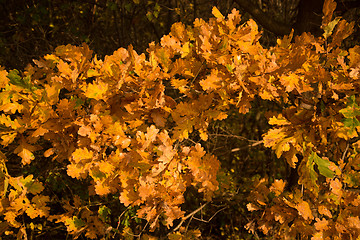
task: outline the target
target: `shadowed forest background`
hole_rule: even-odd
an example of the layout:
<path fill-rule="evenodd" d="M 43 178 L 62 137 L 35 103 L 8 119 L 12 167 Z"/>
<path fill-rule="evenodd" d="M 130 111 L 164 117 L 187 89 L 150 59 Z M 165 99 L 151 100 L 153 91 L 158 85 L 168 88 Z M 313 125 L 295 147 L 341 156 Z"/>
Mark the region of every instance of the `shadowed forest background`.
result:
<path fill-rule="evenodd" d="M 145 53 L 151 42 L 160 42 L 161 38 L 169 33 L 173 24 L 179 21 L 190 26 L 196 18 L 210 19 L 213 6 L 217 7 L 225 17 L 235 8 L 240 11 L 243 23 L 251 18 L 256 21 L 262 34 L 260 41 L 264 47 L 275 46 L 277 39 L 289 34 L 293 28 L 295 36 L 308 31 L 315 36 L 321 36 L 323 32 L 321 28 L 323 0 L 221 0 L 217 1 L 201 0 L 132 0 L 78 0 L 74 1 L 52 0 L 15 0 L 0 0 L 0 65 L 8 69 L 23 69 L 35 59 L 53 52 L 57 46 L 70 44 L 75 45 L 87 44 L 100 59 L 122 47 L 127 48 L 130 44 L 139 53 Z M 283 158 L 278 159 L 272 150 L 263 146 L 262 137 L 270 128 L 266 115 L 269 110 L 279 111 L 282 106 L 256 99 L 252 103 L 252 107 L 249 113 L 241 116 L 235 108 L 226 120 L 212 123 L 209 127 L 209 140 L 203 145 L 209 153 L 216 155 L 221 163 L 221 172 L 219 176 L 225 179 L 222 194 L 216 196 L 206 208 L 201 217 L 195 218 L 188 222 L 192 229 L 200 229 L 203 239 L 253 239 L 254 235 L 248 233 L 244 226 L 248 223 L 252 213 L 248 211 L 246 205 L 255 180 L 265 176 L 271 179 L 286 179 L 289 184 L 285 187 L 290 190 L 297 185 L 297 176 L 296 169 L 291 169 Z M 338 0 L 334 16 L 341 16 L 349 22 L 354 22 L 354 33 L 344 41 L 344 47 L 349 48 L 360 44 L 360 2 L 356 0 Z M 40 161 L 30 166 L 25 166 L 23 170 L 19 170 L 20 159 L 7 162 L 8 173 L 14 177 L 24 171 L 28 173 L 47 174 L 45 164 Z M 196 190 L 188 190 L 186 194 L 183 209 L 195 210 L 202 204 L 202 198 Z M 126 212 L 128 222 L 121 222 L 141 232 L 145 223 L 135 218 L 135 210 Z M 52 229 L 50 225 L 48 232 L 35 234 L 33 239 L 40 239 L 44 236 L 66 236 L 66 229 Z M 126 210 L 117 200 L 108 199 L 108 204 L 119 209 L 111 214 L 119 215 Z M 63 178 L 64 189 L 73 184 L 71 178 Z M 189 136 L 189 142 L 200 142 L 199 135 Z M 263 235 L 256 233 L 254 237 L 261 239 Z M 154 233 L 161 235 L 162 229 Z"/>
<path fill-rule="evenodd" d="M 68 1 L 55 0 L 23 1 L 19 0 L 13 1 L 1 0 L 0 35 L 0 64 L 9 68 L 19 68 L 29 63 L 35 58 L 51 52 L 59 45 L 87 43 L 99 56 L 111 54 L 120 47 L 126 47 L 131 44 L 137 52 L 144 52 L 151 41 L 159 42 L 162 36 L 168 34 L 173 23 L 178 22 L 190 25 L 197 18 L 208 19 L 211 15 L 211 10 L 214 5 L 226 16 L 234 7 L 242 13 L 244 23 L 248 18 L 253 18 L 258 24 L 264 33 L 261 41 L 263 45 L 270 46 L 276 44 L 276 38 L 289 34 L 292 28 L 295 30 L 295 36 L 304 32 L 310 32 L 314 35 L 320 35 L 323 0 L 261 0 L 257 1 L 235 0 L 216 1 L 196 0 L 145 1 L 141 0 L 127 1 L 123 0 L 113 1 L 94 0 Z M 335 14 L 342 17 L 348 21 L 355 21 L 355 28 L 354 33 L 347 41 L 349 46 L 354 45 L 359 37 L 359 1 L 353 0 L 339 0 Z"/>

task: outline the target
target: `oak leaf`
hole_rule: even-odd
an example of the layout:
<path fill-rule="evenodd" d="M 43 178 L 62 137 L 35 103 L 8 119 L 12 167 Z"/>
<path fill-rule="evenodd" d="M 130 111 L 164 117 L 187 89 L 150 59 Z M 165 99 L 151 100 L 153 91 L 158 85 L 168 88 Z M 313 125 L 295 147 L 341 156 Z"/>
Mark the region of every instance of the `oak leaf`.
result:
<path fill-rule="evenodd" d="M 308 203 L 309 202 L 303 201 L 299 202 L 301 203 L 296 204 L 295 208 L 296 208 L 301 216 L 306 220 L 310 219 L 310 220 L 314 219 L 314 217 L 312 213 L 311 209 Z"/>
<path fill-rule="evenodd" d="M 271 186 L 269 190 L 275 193 L 276 196 L 279 196 L 283 191 L 285 187 L 286 183 L 287 182 L 284 182 L 281 178 L 280 180 L 276 179 L 275 179 Z"/>
<path fill-rule="evenodd" d="M 79 163 L 81 160 L 85 160 L 92 159 L 94 155 L 92 151 L 90 149 L 90 151 L 86 148 L 77 148 L 72 154 L 72 159 L 73 159 L 75 163 Z"/>
<path fill-rule="evenodd" d="M 100 182 L 101 181 L 97 181 L 95 186 L 95 190 L 96 194 L 101 195 L 99 196 L 105 195 L 109 193 L 110 193 L 110 188 L 108 186 L 104 186 L 104 183 Z"/>
<path fill-rule="evenodd" d="M 95 83 L 90 83 L 82 87 L 82 90 L 86 93 L 84 93 L 86 97 L 91 98 L 98 100 L 105 99 L 106 96 L 105 95 L 108 89 L 108 84 L 100 81 Z"/>
<path fill-rule="evenodd" d="M 329 228 L 328 224 L 329 224 L 328 220 L 327 220 L 324 218 L 323 217 L 321 221 L 319 218 L 314 219 L 316 220 L 316 223 L 314 223 L 315 229 L 319 231 L 325 231 Z"/>

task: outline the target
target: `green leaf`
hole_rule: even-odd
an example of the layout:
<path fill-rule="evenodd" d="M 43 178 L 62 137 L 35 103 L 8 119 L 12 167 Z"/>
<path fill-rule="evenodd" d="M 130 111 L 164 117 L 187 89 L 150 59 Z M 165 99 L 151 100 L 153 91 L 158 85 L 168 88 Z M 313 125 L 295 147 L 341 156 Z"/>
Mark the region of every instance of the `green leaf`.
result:
<path fill-rule="evenodd" d="M 103 221 L 105 222 L 108 218 L 108 217 L 111 212 L 111 210 L 107 207 L 104 204 L 102 207 L 101 205 L 98 211 L 99 216 L 102 220 Z"/>
<path fill-rule="evenodd" d="M 12 70 L 8 73 L 7 77 L 10 79 L 10 83 L 14 85 L 21 85 L 22 83 L 22 79 L 19 75 L 19 71 L 15 69 L 13 70 Z"/>
<path fill-rule="evenodd" d="M 324 31 L 323 35 L 325 39 L 329 37 L 332 33 L 333 30 L 339 21 L 340 21 L 340 17 L 337 17 L 326 26 L 324 27 Z"/>
<path fill-rule="evenodd" d="M 317 155 L 316 153 L 312 152 L 310 158 L 317 166 L 320 174 L 328 178 L 332 178 L 335 176 L 335 172 L 329 169 L 330 163 L 331 162 L 327 159 L 322 158 Z"/>
<path fill-rule="evenodd" d="M 311 181 L 314 185 L 318 185 L 316 183 L 318 176 L 318 175 L 314 169 L 314 161 L 313 154 L 315 153 L 312 153 L 307 162 L 306 165 L 307 166 L 309 170 L 309 174 Z"/>
<path fill-rule="evenodd" d="M 73 219 L 71 220 L 67 220 L 67 221 L 70 226 L 72 225 L 72 227 L 76 227 L 74 228 L 78 229 L 82 227 L 85 226 L 85 222 L 81 219 L 80 220 L 77 216 L 73 216 Z"/>

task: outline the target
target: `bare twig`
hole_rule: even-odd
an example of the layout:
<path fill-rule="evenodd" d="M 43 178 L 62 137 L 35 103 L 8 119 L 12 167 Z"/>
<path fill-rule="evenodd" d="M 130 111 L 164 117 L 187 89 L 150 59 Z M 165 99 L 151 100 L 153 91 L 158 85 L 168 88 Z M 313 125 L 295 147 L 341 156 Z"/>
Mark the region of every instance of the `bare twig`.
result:
<path fill-rule="evenodd" d="M 203 222 L 208 223 L 220 212 L 226 209 L 227 208 L 229 207 L 227 206 L 226 206 L 222 208 L 217 211 L 207 220 L 201 219 L 194 217 L 193 219 Z"/>
<path fill-rule="evenodd" d="M 244 149 L 251 148 L 249 147 L 254 147 L 263 143 L 263 140 L 259 140 L 261 141 L 258 141 L 254 143 L 244 147 L 240 148 L 235 148 L 231 150 L 231 152 L 235 152 L 240 151 Z"/>
<path fill-rule="evenodd" d="M 206 206 L 209 202 L 207 202 L 192 212 L 182 218 L 181 222 L 170 232 L 174 232 L 177 231 L 188 218 L 192 217 Z"/>
<path fill-rule="evenodd" d="M 226 137 L 230 137 L 239 139 L 244 140 L 250 142 L 258 142 L 258 140 L 254 140 L 248 139 L 246 137 L 230 134 L 208 134 L 211 136 L 215 136 Z"/>

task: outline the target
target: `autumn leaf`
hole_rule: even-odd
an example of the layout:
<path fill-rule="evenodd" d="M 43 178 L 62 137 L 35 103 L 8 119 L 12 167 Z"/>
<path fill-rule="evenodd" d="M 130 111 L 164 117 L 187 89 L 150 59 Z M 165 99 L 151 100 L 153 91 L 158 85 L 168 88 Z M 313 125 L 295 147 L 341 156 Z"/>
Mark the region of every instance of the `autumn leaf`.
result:
<path fill-rule="evenodd" d="M 185 58 L 184 57 L 188 56 L 191 50 L 190 46 L 190 42 L 186 42 L 182 47 L 181 52 L 181 58 Z"/>
<path fill-rule="evenodd" d="M 213 7 L 212 10 L 212 14 L 218 19 L 223 20 L 224 18 L 224 17 L 219 10 L 215 7 Z"/>
<path fill-rule="evenodd" d="M 328 208 L 323 205 L 320 205 L 318 208 L 318 212 L 321 214 L 330 218 L 332 218 L 332 216 L 331 212 Z"/>
<path fill-rule="evenodd" d="M 188 86 L 187 88 L 188 81 L 185 79 L 180 79 L 172 78 L 171 81 L 172 86 L 180 91 L 180 93 L 187 93 L 189 90 Z"/>
<path fill-rule="evenodd" d="M 360 221 L 359 216 L 353 216 L 355 217 L 350 217 L 348 218 L 349 224 L 351 227 L 355 228 L 360 229 Z"/>
<path fill-rule="evenodd" d="M 299 81 L 304 81 L 301 76 L 298 76 L 298 75 L 294 73 L 291 73 L 287 75 L 282 75 L 280 78 L 280 82 L 281 82 L 283 86 L 285 86 L 286 91 L 289 92 L 293 91 L 295 89 L 299 88 Z"/>
<path fill-rule="evenodd" d="M 77 148 L 72 154 L 72 159 L 73 159 L 75 163 L 79 163 L 82 159 L 83 160 L 93 159 L 93 153 L 90 149 L 90 151 L 86 148 Z"/>
<path fill-rule="evenodd" d="M 27 143 L 26 143 L 24 138 L 21 138 L 21 139 L 18 146 L 14 151 L 14 153 L 15 153 L 22 158 L 22 164 L 30 164 L 32 160 L 36 159 L 35 158 L 33 151 L 37 150 L 37 147 L 34 146 Z"/>
<path fill-rule="evenodd" d="M 290 125 L 292 123 L 290 122 L 281 114 L 280 113 L 277 117 L 275 116 L 271 117 L 269 120 L 269 124 L 274 125 L 282 126 L 286 125 Z"/>
<path fill-rule="evenodd" d="M 312 152 L 311 156 L 310 154 L 310 161 L 313 161 L 317 166 L 320 174 L 328 178 L 333 178 L 335 174 L 335 172 L 331 170 L 330 169 L 329 167 L 331 166 L 330 161 L 327 159 L 319 157 L 315 152 Z"/>
<path fill-rule="evenodd" d="M 215 90 L 221 87 L 218 83 L 221 81 L 221 80 L 217 74 L 217 72 L 216 70 L 212 70 L 211 74 L 205 79 L 200 81 L 200 84 L 203 89 L 203 90 L 207 91 L 211 90 Z"/>
<path fill-rule="evenodd" d="M 309 202 L 303 201 L 302 201 L 298 204 L 296 204 L 295 208 L 296 208 L 301 216 L 306 220 L 310 219 L 311 220 L 315 219 L 314 218 L 313 214 L 312 213 L 311 209 L 308 203 Z"/>
<path fill-rule="evenodd" d="M 5 87 L 9 82 L 9 78 L 7 78 L 8 72 L 1 67 L 0 68 L 0 89 Z"/>
<path fill-rule="evenodd" d="M 338 18 L 336 18 L 323 27 L 324 31 L 323 35 L 325 39 L 332 35 L 333 31 L 335 27 L 338 23 L 340 20 L 339 16 Z"/>
<path fill-rule="evenodd" d="M 246 206 L 249 212 L 250 211 L 256 211 L 260 209 L 260 208 L 255 205 L 251 203 L 248 203 Z"/>
<path fill-rule="evenodd" d="M 281 179 L 279 179 L 281 180 L 275 179 L 271 186 L 269 190 L 275 193 L 276 196 L 279 196 L 284 190 L 286 183 Z"/>
<path fill-rule="evenodd" d="M 65 225 L 67 226 L 68 231 L 73 232 L 71 231 L 75 231 L 86 225 L 84 221 L 75 216 L 71 217 L 73 218 L 69 218 L 65 221 Z"/>
<path fill-rule="evenodd" d="M 83 90 L 86 97 L 91 98 L 98 100 L 104 99 L 106 97 L 105 95 L 108 90 L 108 84 L 100 81 L 95 83 L 94 84 L 90 83 L 82 87 L 82 91 Z"/>
<path fill-rule="evenodd" d="M 28 216 L 32 219 L 36 218 L 39 214 L 38 213 L 36 209 L 31 206 L 30 206 L 25 210 L 27 211 L 25 211 Z"/>
<path fill-rule="evenodd" d="M 108 217 L 111 213 L 111 209 L 104 205 L 102 206 L 100 206 L 98 212 L 99 216 L 103 222 L 106 222 L 108 219 Z"/>
<path fill-rule="evenodd" d="M 36 210 L 39 217 L 48 217 L 49 215 L 50 207 L 47 206 L 47 203 L 50 202 L 50 198 L 49 196 L 39 195 L 35 195 L 31 200 L 32 205 L 34 206 Z"/>
<path fill-rule="evenodd" d="M 328 25 L 329 21 L 330 22 L 333 15 L 334 10 L 336 9 L 337 3 L 333 0 L 326 0 L 324 1 L 323 10 L 323 14 L 322 26 L 323 28 Z"/>
<path fill-rule="evenodd" d="M 329 228 L 328 224 L 329 224 L 328 220 L 327 220 L 324 218 L 323 217 L 321 221 L 319 218 L 314 219 L 316 220 L 316 223 L 314 223 L 315 229 L 319 231 L 324 231 L 328 229 Z"/>
<path fill-rule="evenodd" d="M 53 154 L 54 154 L 56 150 L 54 148 L 50 148 L 44 152 L 44 157 L 49 157 Z"/>
<path fill-rule="evenodd" d="M 339 179 L 335 178 L 333 181 L 333 178 L 330 182 L 330 186 L 331 192 L 340 197 L 341 197 L 342 193 L 342 184 Z"/>
<path fill-rule="evenodd" d="M 98 181 L 97 181 L 95 185 L 95 190 L 96 194 L 101 195 L 99 196 L 105 195 L 109 193 L 110 193 L 110 188 L 108 186 L 104 186 L 104 184 L 102 182 Z"/>
<path fill-rule="evenodd" d="M 67 166 L 67 172 L 68 176 L 75 178 L 80 178 L 82 173 L 83 173 L 83 169 L 78 167 L 77 164 L 70 164 L 68 165 Z"/>

